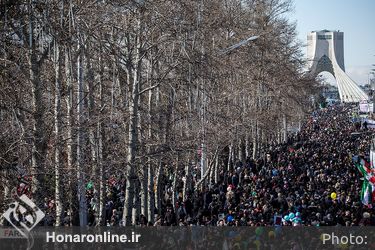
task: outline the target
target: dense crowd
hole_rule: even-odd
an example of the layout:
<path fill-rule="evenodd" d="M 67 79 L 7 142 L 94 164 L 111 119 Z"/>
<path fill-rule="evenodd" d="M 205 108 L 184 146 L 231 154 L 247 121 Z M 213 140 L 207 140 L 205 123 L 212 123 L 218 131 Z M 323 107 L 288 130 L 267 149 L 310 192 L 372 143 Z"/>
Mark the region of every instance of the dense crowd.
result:
<path fill-rule="evenodd" d="M 352 155 L 368 156 L 371 139 L 371 132 L 366 128 L 366 124 L 354 123 L 350 120 L 351 111 L 350 107 L 336 106 L 316 111 L 309 119 L 300 132 L 286 143 L 270 149 L 267 158 L 254 161 L 249 159 L 245 163 L 237 162 L 232 171 L 221 171 L 219 183 L 208 190 L 191 193 L 187 199 L 178 201 L 176 212 L 174 212 L 170 200 L 164 200 L 166 210 L 155 224 L 160 225 L 188 225 L 193 224 L 219 226 L 255 226 L 280 224 L 289 225 L 343 225 L 347 226 L 362 225 L 375 225 L 373 211 L 371 207 L 363 205 L 360 200 L 360 193 L 362 184 L 361 175 L 352 162 Z"/>
<path fill-rule="evenodd" d="M 212 185 L 209 189 L 190 191 L 184 200 L 179 192 L 172 194 L 171 182 L 165 183 L 162 204 L 162 211 L 156 211 L 158 215 L 154 225 L 200 225 L 223 226 L 255 226 L 280 224 L 287 225 L 343 225 L 347 226 L 360 225 L 375 225 L 373 211 L 371 207 L 363 205 L 360 200 L 360 193 L 362 184 L 361 175 L 352 162 L 352 155 L 368 156 L 371 139 L 371 132 L 366 128 L 366 124 L 354 123 L 351 119 L 351 107 L 333 106 L 313 113 L 297 135 L 290 137 L 287 143 L 270 148 L 267 157 L 255 160 L 249 159 L 245 162 L 236 162 L 232 170 L 228 171 L 223 167 L 220 172 L 218 184 Z M 122 213 L 122 206 L 124 198 L 123 181 L 112 186 L 112 199 L 106 203 L 106 221 L 113 226 L 121 223 Z M 138 224 L 151 225 L 142 214 L 138 220 Z M 175 206 L 172 205 L 172 195 L 177 197 Z"/>
<path fill-rule="evenodd" d="M 146 216 L 142 215 L 136 220 L 138 225 L 181 225 L 239 226 L 300 225 L 332 226 L 337 225 L 349 226 L 366 225 L 375 225 L 374 208 L 361 204 L 360 193 L 362 185 L 361 174 L 354 165 L 352 159 L 353 155 L 367 156 L 369 152 L 372 133 L 364 124 L 356 123 L 351 120 L 353 108 L 346 106 L 337 105 L 314 112 L 296 135 L 290 137 L 287 143 L 270 147 L 266 156 L 260 159 L 247 159 L 245 163 L 237 161 L 229 172 L 223 165 L 220 171 L 218 183 L 203 190 L 189 190 L 184 201 L 181 194 L 182 180 L 177 183 L 177 191 L 172 193 L 172 180 L 168 176 L 164 176 L 161 200 L 161 211 L 156 211 L 156 220 L 152 223 L 147 221 Z M 105 224 L 110 225 L 121 225 L 122 214 L 125 192 L 125 182 L 123 178 L 114 177 L 109 179 L 107 200 L 105 206 Z M 94 211 L 98 210 L 98 202 L 92 193 L 93 188 L 88 187 L 88 194 L 89 212 L 88 217 L 89 225 L 96 225 Z M 53 225 L 53 201 L 46 200 L 44 211 L 52 211 L 45 217 L 45 224 Z M 68 225 L 72 223 L 70 214 L 64 213 L 63 224 Z M 176 198 L 174 207 L 171 200 L 174 194 Z"/>

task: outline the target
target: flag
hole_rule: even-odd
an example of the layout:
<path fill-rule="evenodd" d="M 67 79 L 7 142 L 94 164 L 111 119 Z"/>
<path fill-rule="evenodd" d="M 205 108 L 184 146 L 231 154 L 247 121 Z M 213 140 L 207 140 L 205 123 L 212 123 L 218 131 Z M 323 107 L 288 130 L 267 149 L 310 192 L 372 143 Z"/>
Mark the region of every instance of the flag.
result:
<path fill-rule="evenodd" d="M 372 200 L 372 187 L 367 180 L 364 180 L 363 183 L 361 193 L 361 200 L 364 205 L 370 205 Z"/>
<path fill-rule="evenodd" d="M 368 206 L 372 205 L 373 201 L 373 198 L 375 198 L 375 176 L 374 169 L 371 169 L 370 164 L 363 159 L 362 158 L 359 162 L 357 159 L 354 163 L 355 165 L 362 174 L 364 178 L 364 179 L 360 196 L 361 196 L 361 200 L 363 204 Z"/>
<path fill-rule="evenodd" d="M 362 158 L 360 162 L 355 162 L 355 165 L 362 174 L 364 176 L 365 180 L 369 181 L 370 184 L 374 186 L 375 184 L 375 174 L 373 170 L 373 169 L 370 168 L 370 164 L 364 160 Z"/>

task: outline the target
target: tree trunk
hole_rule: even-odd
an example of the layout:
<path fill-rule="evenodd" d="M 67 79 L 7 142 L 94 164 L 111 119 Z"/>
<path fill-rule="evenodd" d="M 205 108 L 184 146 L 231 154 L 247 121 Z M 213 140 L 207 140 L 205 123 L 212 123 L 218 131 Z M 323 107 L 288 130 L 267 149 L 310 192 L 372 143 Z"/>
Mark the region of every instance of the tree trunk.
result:
<path fill-rule="evenodd" d="M 227 171 L 230 171 L 231 169 L 232 161 L 233 161 L 232 157 L 233 153 L 233 142 L 231 142 L 231 144 L 229 146 L 228 160 L 227 167 Z"/>
<path fill-rule="evenodd" d="M 286 114 L 283 114 L 283 142 L 286 143 L 287 141 L 287 119 Z"/>
<path fill-rule="evenodd" d="M 152 150 L 151 145 L 147 145 L 147 154 L 149 155 L 147 158 L 147 179 L 146 183 L 145 192 L 147 192 L 147 221 L 153 223 L 154 221 L 154 217 L 155 197 L 153 187 L 154 189 L 154 174 L 152 160 L 150 156 Z M 153 115 L 153 111 L 154 99 L 153 90 L 150 90 L 148 94 L 148 131 L 147 135 L 150 143 L 154 142 L 153 141 L 153 118 L 152 120 Z M 148 82 L 149 80 L 149 87 L 153 86 L 153 80 L 152 82 L 154 71 L 154 63 L 151 57 L 149 73 Z"/>
<path fill-rule="evenodd" d="M 141 181 L 140 194 L 140 203 L 141 209 L 140 213 L 145 216 L 147 215 L 147 198 L 148 192 L 147 188 L 148 184 L 148 166 L 149 165 L 145 164 L 141 167 L 141 176 L 140 183 Z"/>
<path fill-rule="evenodd" d="M 267 151 L 267 149 L 268 137 L 265 129 L 263 129 L 261 135 L 261 140 L 262 144 L 261 151 L 261 157 L 265 157 L 265 155 Z"/>
<path fill-rule="evenodd" d="M 144 216 L 146 216 L 147 208 L 147 186 L 148 178 L 147 176 L 148 172 L 147 165 L 142 163 L 140 167 L 140 175 L 139 179 L 140 183 L 138 201 L 140 201 L 140 209 L 137 211 Z M 146 130 L 146 134 L 145 136 L 145 132 L 142 128 L 143 124 L 147 122 L 147 118 L 145 116 L 149 112 L 145 112 L 141 110 L 138 113 L 138 137 L 139 150 L 142 152 L 146 152 L 147 148 L 144 144 L 142 138 L 144 138 L 149 135 L 148 134 Z M 144 103 L 144 99 L 145 99 L 143 95 L 140 95 L 138 99 L 138 106 L 140 106 Z M 142 83 L 140 82 L 139 81 L 138 88 L 138 92 L 140 91 L 142 87 Z M 148 130 L 148 126 L 144 126 L 147 127 Z"/>
<path fill-rule="evenodd" d="M 214 181 L 215 168 L 216 166 L 217 165 L 215 164 L 214 165 L 210 170 L 208 184 L 209 189 L 211 189 L 212 185 Z M 215 161 L 216 164 L 216 159 L 216 156 L 213 160 Z"/>
<path fill-rule="evenodd" d="M 105 137 L 105 133 L 103 125 L 101 119 L 99 118 L 97 123 L 98 145 L 98 159 L 99 191 L 99 212 L 97 216 L 97 221 L 99 226 L 103 225 L 104 223 L 105 198 L 105 194 L 106 184 L 104 176 L 103 155 L 103 141 Z M 104 68 L 102 56 L 102 50 L 100 46 L 99 65 L 99 86 L 100 108 L 100 112 L 101 114 L 105 106 L 104 97 L 104 87 L 103 78 Z"/>
<path fill-rule="evenodd" d="M 249 156 L 250 158 L 250 146 L 249 137 L 248 133 L 246 133 L 245 144 L 245 156 L 247 160 L 248 158 Z"/>
<path fill-rule="evenodd" d="M 219 156 L 218 154 L 215 158 L 215 164 L 214 179 L 214 183 L 216 184 L 218 183 L 219 167 Z"/>
<path fill-rule="evenodd" d="M 253 128 L 253 145 L 252 158 L 255 159 L 257 158 L 258 144 L 258 129 L 257 122 L 256 120 Z"/>
<path fill-rule="evenodd" d="M 179 173 L 178 174 L 179 166 L 179 158 L 177 155 L 177 160 L 176 160 L 173 179 L 172 188 L 172 204 L 175 211 L 176 213 L 176 191 L 177 191 L 176 189 L 177 181 Z"/>
<path fill-rule="evenodd" d="M 60 227 L 61 222 L 61 218 L 63 206 L 61 197 L 60 182 L 61 184 L 60 175 L 60 157 L 61 145 L 60 141 L 61 141 L 60 135 L 61 117 L 61 60 L 59 46 L 55 41 L 54 55 L 55 71 L 55 97 L 54 116 L 55 142 L 55 184 L 55 191 L 56 213 L 56 218 L 55 225 Z"/>
<path fill-rule="evenodd" d="M 238 141 L 238 153 L 239 161 L 244 162 L 243 149 L 242 139 L 240 138 Z"/>
<path fill-rule="evenodd" d="M 43 160 L 45 154 L 44 123 L 44 109 L 42 88 L 43 88 L 40 77 L 40 73 L 42 61 L 38 61 L 34 41 L 34 25 L 32 4 L 30 1 L 28 8 L 30 18 L 29 21 L 29 54 L 28 52 L 29 75 L 32 88 L 32 109 L 33 115 L 32 126 L 33 130 L 32 145 L 32 155 L 31 159 L 32 161 L 31 172 L 33 177 L 32 180 L 32 190 L 35 195 L 37 205 L 41 205 L 43 194 L 42 195 L 43 185 L 43 176 L 42 178 Z"/>
<path fill-rule="evenodd" d="M 73 200 L 73 194 L 72 190 L 74 189 L 73 185 L 73 177 L 71 173 L 73 172 L 73 136 L 72 121 L 73 113 L 72 115 L 73 97 L 72 74 L 72 67 L 73 63 L 71 62 L 71 58 L 70 49 L 66 48 L 65 51 L 65 63 L 66 85 L 67 93 L 65 96 L 65 100 L 67 109 L 66 114 L 66 136 L 67 136 L 66 140 L 66 144 L 67 162 L 66 161 L 67 171 L 68 175 L 67 176 L 68 187 L 67 194 L 67 198 L 69 205 L 70 222 L 72 222 L 72 218 L 73 210 L 72 206 L 74 201 Z"/>
<path fill-rule="evenodd" d="M 126 178 L 126 191 L 124 208 L 123 217 L 126 226 L 131 224 L 134 193 L 135 183 L 134 183 L 137 178 L 135 171 L 135 158 L 137 151 L 138 129 L 138 111 L 139 87 L 141 74 L 140 73 L 142 61 L 141 52 L 142 47 L 141 38 L 142 31 L 141 18 L 141 12 L 136 23 L 138 32 L 136 40 L 136 52 L 134 61 L 135 63 L 135 67 L 133 71 L 133 75 L 132 92 L 131 97 L 129 101 L 129 116 L 130 114 L 129 123 L 128 140 L 127 155 Z M 129 70 L 128 74 L 132 72 Z"/>
<path fill-rule="evenodd" d="M 84 95 L 84 84 L 83 80 L 84 74 L 83 55 L 83 51 L 81 49 L 77 63 L 78 75 L 78 107 L 77 116 L 78 124 L 77 147 L 77 170 L 78 190 L 79 212 L 80 226 L 83 227 L 87 225 L 87 211 L 85 183 L 84 165 L 83 146 L 84 139 L 83 136 L 83 129 Z"/>
<path fill-rule="evenodd" d="M 104 224 L 104 215 L 105 203 L 105 195 L 106 183 L 104 179 L 103 155 L 103 144 L 104 130 L 102 125 L 99 121 L 97 125 L 98 132 L 97 130 L 98 136 L 98 164 L 99 188 L 99 205 L 98 203 L 99 209 L 96 220 L 99 226 Z"/>
<path fill-rule="evenodd" d="M 152 166 L 151 161 L 149 161 L 148 166 L 148 171 L 147 178 L 148 176 L 147 183 L 147 192 L 148 190 L 147 201 L 148 205 L 147 208 L 147 221 L 153 223 L 154 221 L 154 212 L 155 202 L 154 189 L 153 191 L 154 185 L 154 174 Z"/>
<path fill-rule="evenodd" d="M 158 214 L 160 217 L 161 213 L 161 178 L 163 174 L 163 165 L 161 159 L 159 159 L 158 167 L 157 171 L 155 187 L 156 187 L 155 194 L 155 203 Z"/>
<path fill-rule="evenodd" d="M 211 159 L 213 160 L 211 160 L 207 170 L 203 177 L 196 183 L 194 188 L 197 189 L 200 187 L 202 187 L 205 180 L 208 176 L 212 168 L 213 168 L 215 156 L 216 158 L 218 154 L 219 147 L 216 148 L 213 158 Z"/>
<path fill-rule="evenodd" d="M 140 217 L 139 218 L 140 208 L 140 199 L 139 195 L 134 195 L 133 198 L 132 216 L 132 225 L 137 225 L 137 221 L 138 221 Z M 140 183 L 138 179 L 134 181 L 134 193 L 137 194 L 139 193 L 140 189 Z"/>
<path fill-rule="evenodd" d="M 91 63 L 90 53 L 86 50 L 85 56 L 87 63 L 87 81 L 88 105 L 88 120 L 94 120 L 94 105 L 95 107 L 94 96 L 95 92 L 94 85 L 94 74 L 93 69 Z M 90 180 L 95 180 L 98 167 L 97 164 L 98 164 L 97 159 L 97 142 L 95 136 L 95 127 L 90 124 L 88 129 L 89 141 L 91 153 L 91 157 L 90 161 L 92 170 L 91 169 L 91 173 Z M 98 185 L 94 185 L 95 188 Z"/>
<path fill-rule="evenodd" d="M 183 185 L 183 201 L 185 201 L 187 197 L 186 192 L 192 187 L 188 185 L 191 185 L 191 165 L 190 160 L 189 158 L 185 167 L 185 177 Z"/>

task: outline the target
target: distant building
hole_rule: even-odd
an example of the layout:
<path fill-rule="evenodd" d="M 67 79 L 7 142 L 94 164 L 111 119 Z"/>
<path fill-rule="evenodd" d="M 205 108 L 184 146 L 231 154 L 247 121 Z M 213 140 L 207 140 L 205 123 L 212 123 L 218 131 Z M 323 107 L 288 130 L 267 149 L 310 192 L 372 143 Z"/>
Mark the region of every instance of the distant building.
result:
<path fill-rule="evenodd" d="M 309 33 L 307 37 L 307 47 L 308 67 L 311 74 L 317 75 L 321 72 L 328 71 L 335 77 L 338 88 L 339 97 L 342 102 L 359 102 L 364 100 L 368 100 L 368 95 L 345 73 L 344 56 L 344 33 L 337 31 L 322 30 L 320 31 L 314 31 Z"/>

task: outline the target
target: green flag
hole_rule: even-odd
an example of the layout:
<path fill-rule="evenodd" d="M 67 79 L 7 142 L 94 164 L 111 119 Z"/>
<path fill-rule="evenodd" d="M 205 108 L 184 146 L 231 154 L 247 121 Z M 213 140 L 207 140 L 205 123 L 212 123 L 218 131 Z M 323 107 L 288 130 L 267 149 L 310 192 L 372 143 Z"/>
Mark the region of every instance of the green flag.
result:
<path fill-rule="evenodd" d="M 372 200 L 372 185 L 366 180 L 364 180 L 363 183 L 361 193 L 361 200 L 364 205 L 367 205 L 371 204 Z"/>

